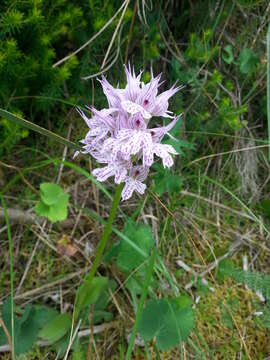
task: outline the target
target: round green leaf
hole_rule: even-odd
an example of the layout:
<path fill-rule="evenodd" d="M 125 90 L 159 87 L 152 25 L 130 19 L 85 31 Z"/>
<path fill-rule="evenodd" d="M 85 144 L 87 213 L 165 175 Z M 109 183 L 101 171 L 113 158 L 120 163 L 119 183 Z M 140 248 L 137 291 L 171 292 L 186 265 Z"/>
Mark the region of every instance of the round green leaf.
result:
<path fill-rule="evenodd" d="M 52 183 L 42 183 L 40 186 L 41 198 L 44 203 L 49 206 L 57 203 L 59 199 L 59 197 L 63 194 L 63 190 L 62 189 L 59 185 Z"/>

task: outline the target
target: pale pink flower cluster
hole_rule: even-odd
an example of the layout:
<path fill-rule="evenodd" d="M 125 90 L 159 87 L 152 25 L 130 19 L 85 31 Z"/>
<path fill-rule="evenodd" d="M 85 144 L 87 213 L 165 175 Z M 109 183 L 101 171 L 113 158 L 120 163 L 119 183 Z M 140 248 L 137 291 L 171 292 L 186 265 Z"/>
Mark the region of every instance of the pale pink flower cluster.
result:
<path fill-rule="evenodd" d="M 174 116 L 168 109 L 168 101 L 181 87 L 174 87 L 158 95 L 158 89 L 160 85 L 161 74 L 156 77 L 152 76 L 150 81 L 145 84 L 141 81 L 142 71 L 136 77 L 134 69 L 124 67 L 128 83 L 124 89 L 114 88 L 103 76 L 100 82 L 110 107 L 99 111 L 92 107 L 92 118 L 88 118 L 80 109 L 79 112 L 90 129 L 82 141 L 84 154 L 90 154 L 100 163 L 105 166 L 93 170 L 92 174 L 102 182 L 113 176 L 115 183 L 119 184 L 123 182 L 122 200 L 130 199 L 134 191 L 143 194 L 146 188 L 145 181 L 147 177 L 155 156 L 161 158 L 164 167 L 170 167 L 174 164 L 172 155 L 178 154 L 171 145 L 161 143 L 162 138 L 173 128 L 179 118 Z M 152 117 L 165 117 L 174 119 L 166 126 L 148 128 L 149 122 Z"/>

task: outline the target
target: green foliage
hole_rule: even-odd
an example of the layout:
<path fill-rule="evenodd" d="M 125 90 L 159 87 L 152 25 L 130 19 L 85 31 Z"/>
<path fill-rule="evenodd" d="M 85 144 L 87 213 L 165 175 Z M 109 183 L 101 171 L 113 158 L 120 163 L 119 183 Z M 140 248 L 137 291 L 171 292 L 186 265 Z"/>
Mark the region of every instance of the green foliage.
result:
<path fill-rule="evenodd" d="M 15 315 L 14 319 L 15 347 L 16 356 L 29 351 L 37 340 L 40 339 L 48 341 L 60 354 L 64 354 L 68 346 L 72 322 L 72 316 L 66 313 L 60 314 L 53 309 L 45 306 L 37 305 L 27 305 L 25 309 L 18 309 L 19 316 Z M 112 315 L 104 310 L 109 302 L 109 289 L 114 290 L 117 285 L 112 281 L 108 282 L 108 278 L 100 277 L 94 279 L 93 283 L 89 285 L 86 279 L 78 290 L 75 306 L 75 317 L 81 313 L 83 320 L 83 309 L 87 310 L 86 318 L 88 319 L 89 313 L 89 305 L 95 304 L 94 319 L 94 323 L 103 320 L 107 321 L 111 319 Z M 1 313 L 2 318 L 10 334 L 11 332 L 11 304 L 10 297 L 4 301 Z M 0 346 L 8 343 L 4 330 L 0 327 Z M 74 347 L 79 354 L 79 343 L 75 341 Z M 87 325 L 89 325 L 87 320 Z"/>
<path fill-rule="evenodd" d="M 63 118 L 58 115 L 66 112 L 66 105 L 58 101 L 59 99 L 76 104 L 78 97 L 85 104 L 89 102 L 89 83 L 81 81 L 81 75 L 97 72 L 100 65 L 89 53 L 87 49 L 57 67 L 53 67 L 53 64 L 81 46 L 86 41 L 109 20 L 119 6 L 119 1 L 113 0 L 105 7 L 100 1 L 94 4 L 85 0 L 80 0 L 73 2 L 66 0 L 50 0 L 28 1 L 19 2 L 15 0 L 0 1 L 0 107 L 42 125 L 47 123 L 48 119 L 58 127 L 63 125 Z M 21 128 L 12 124 L 0 117 L 0 152 L 11 149 L 13 145 L 19 141 L 28 137 L 28 132 Z M 104 49 L 104 44 L 109 42 L 111 38 L 110 32 L 103 34 L 101 41 L 92 46 L 91 51 L 97 52 Z M 32 138 L 26 141 L 33 142 Z M 81 60 L 80 70 L 78 67 Z"/>
<path fill-rule="evenodd" d="M 70 330 L 72 322 L 72 318 L 71 315 L 67 314 L 60 314 L 54 318 L 45 325 L 39 333 L 39 337 L 51 343 L 53 343 L 59 340 Z"/>
<path fill-rule="evenodd" d="M 245 74 L 249 74 L 255 72 L 258 64 L 258 58 L 257 56 L 252 49 L 244 48 L 241 52 L 237 60 L 237 64 L 241 67 L 240 68 L 241 73 Z"/>
<path fill-rule="evenodd" d="M 15 315 L 14 320 L 14 332 L 15 351 L 16 355 L 22 354 L 30 350 L 34 343 L 37 339 L 39 330 L 48 322 L 52 321 L 59 314 L 55 311 L 47 307 L 43 306 L 28 305 L 24 310 L 21 317 Z M 11 304 L 10 297 L 4 301 L 2 308 L 2 318 L 10 334 L 11 332 Z M 2 328 L 0 328 L 0 346 L 8 343 L 6 336 Z"/>
<path fill-rule="evenodd" d="M 108 283 L 108 279 L 105 277 L 96 277 L 91 281 L 88 280 L 87 276 L 86 276 L 81 286 L 78 288 L 76 296 L 75 307 L 75 313 L 74 311 L 75 318 L 79 318 L 78 317 L 81 311 L 84 307 L 89 307 L 89 305 L 94 304 L 98 299 Z"/>
<path fill-rule="evenodd" d="M 154 244 L 154 240 L 152 236 L 152 232 L 151 228 L 147 225 L 143 223 L 137 223 L 137 224 L 132 221 L 127 221 L 124 231 L 124 234 L 130 239 L 141 249 L 148 255 Z M 129 272 L 133 270 L 139 266 L 144 262 L 145 258 L 141 255 L 135 252 L 131 246 L 125 241 L 121 240 L 118 250 L 117 260 L 117 264 L 120 270 Z"/>
<path fill-rule="evenodd" d="M 190 36 L 188 47 L 186 51 L 186 54 L 187 58 L 200 63 L 203 63 L 212 59 L 216 56 L 219 50 L 219 48 L 217 45 L 212 47 L 210 43 L 210 40 L 213 34 L 212 33 L 211 29 L 206 29 L 201 37 L 196 34 L 197 33 L 192 33 Z"/>
<path fill-rule="evenodd" d="M 37 215 L 47 217 L 51 222 L 64 221 L 67 217 L 67 209 L 68 205 L 69 195 L 63 192 L 62 188 L 59 185 L 51 183 L 42 183 L 40 186 L 40 190 L 41 200 L 37 203 L 35 207 L 35 211 Z"/>
<path fill-rule="evenodd" d="M 168 192 L 170 196 L 171 195 L 180 191 L 182 184 L 182 180 L 181 176 L 172 174 L 172 170 L 165 169 L 159 164 L 155 164 L 155 169 L 157 173 L 154 178 L 154 189 L 156 193 L 160 196 L 166 192 Z"/>
<path fill-rule="evenodd" d="M 125 226 L 123 233 L 131 242 L 145 254 L 145 256 L 135 251 L 133 247 L 126 241 L 122 239 L 108 250 L 104 257 L 105 261 L 109 262 L 112 258 L 116 258 L 116 263 L 119 269 L 124 272 L 124 273 L 128 279 L 125 283 L 126 288 L 130 290 L 134 301 L 137 294 L 141 293 L 147 269 L 146 259 L 150 254 L 150 252 L 154 245 L 154 239 L 153 239 L 151 227 L 141 222 L 137 223 L 130 219 L 128 219 Z"/>
<path fill-rule="evenodd" d="M 150 300 L 147 304 L 143 312 L 141 321 L 139 327 L 139 331 L 142 337 L 146 342 L 155 338 L 157 345 L 160 350 L 168 350 L 176 346 L 187 339 L 194 326 L 194 321 L 193 312 L 190 303 L 190 299 L 179 298 L 171 299 Z"/>

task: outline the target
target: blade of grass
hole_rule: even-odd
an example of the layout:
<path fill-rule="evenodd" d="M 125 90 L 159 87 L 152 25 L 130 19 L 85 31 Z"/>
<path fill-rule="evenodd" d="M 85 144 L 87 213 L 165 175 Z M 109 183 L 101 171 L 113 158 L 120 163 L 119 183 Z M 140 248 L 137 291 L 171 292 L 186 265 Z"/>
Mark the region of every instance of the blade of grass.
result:
<path fill-rule="evenodd" d="M 66 146 L 75 150 L 80 150 L 81 148 L 80 146 L 44 128 L 29 121 L 22 118 L 3 109 L 0 109 L 0 116 L 4 117 L 4 118 L 17 124 L 18 125 L 36 132 L 41 134 Z"/>
<path fill-rule="evenodd" d="M 126 356 L 126 360 L 129 360 L 130 358 L 134 343 L 137 331 L 142 314 L 144 304 L 150 284 L 154 267 L 156 255 L 157 255 L 156 249 L 154 249 L 151 256 L 146 274 L 146 276 L 138 308 L 138 311 L 137 311 L 135 320 L 130 339 Z"/>
<path fill-rule="evenodd" d="M 270 142 L 270 25 L 269 23 L 267 34 L 267 109 L 268 127 L 268 142 Z M 268 159 L 270 162 L 270 148 L 269 146 L 268 153 Z"/>
<path fill-rule="evenodd" d="M 0 195 L 2 206 L 4 210 L 4 215 L 7 228 L 8 239 L 9 247 L 9 252 L 10 272 L 10 287 L 11 307 L 11 331 L 12 347 L 11 351 L 12 357 L 13 360 L 15 360 L 14 336 L 14 280 L 13 263 L 13 259 L 12 242 L 11 233 L 8 216 L 7 213 L 6 205 L 3 197 L 1 193 L 0 194 Z"/>

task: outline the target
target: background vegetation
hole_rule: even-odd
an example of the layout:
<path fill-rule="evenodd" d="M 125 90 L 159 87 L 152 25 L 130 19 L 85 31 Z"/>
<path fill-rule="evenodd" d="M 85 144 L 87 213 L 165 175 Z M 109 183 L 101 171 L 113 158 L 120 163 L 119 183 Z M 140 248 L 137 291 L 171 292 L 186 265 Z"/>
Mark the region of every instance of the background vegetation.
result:
<path fill-rule="evenodd" d="M 106 106 L 97 78 L 103 71 L 113 85 L 125 86 L 123 64 L 130 61 L 137 71 L 144 68 L 143 79 L 148 81 L 151 66 L 155 73 L 163 72 L 164 89 L 176 81 L 186 87 L 172 99 L 170 106 L 175 113 L 183 113 L 182 120 L 172 132 L 176 140 L 170 140 L 180 154 L 171 172 L 157 165 L 152 173 L 146 198 L 133 197 L 129 202 L 122 203 L 111 244 L 99 269 L 101 277 L 84 302 L 75 296 L 88 286 L 83 280 L 95 256 L 95 250 L 110 208 L 110 197 L 114 190 L 114 184 L 98 185 L 91 179 L 92 159 L 81 156 L 72 161 L 73 150 L 16 124 L 4 115 L 0 119 L 0 192 L 3 198 L 0 213 L 0 300 L 1 304 L 0 359 L 10 358 L 3 324 L 10 330 L 10 270 L 14 280 L 15 322 L 15 346 L 18 359 L 54 359 L 58 356 L 73 359 L 124 359 L 127 353 L 134 322 L 141 306 L 140 300 L 146 295 L 145 278 L 149 278 L 149 292 L 139 328 L 142 338 L 137 335 L 131 358 L 138 359 L 265 359 L 270 356 L 270 337 L 269 219 L 270 215 L 267 121 L 267 29 L 270 17 L 270 4 L 265 0 L 127 1 L 69 0 L 2 0 L 0 6 L 0 107 L 75 142 L 84 136 L 86 129 L 75 107 L 94 104 L 98 108 Z M 57 183 L 65 191 L 53 189 L 66 206 L 52 211 L 59 217 L 47 220 L 35 214 L 35 206 L 43 202 L 54 208 L 50 191 L 39 184 Z M 81 319 L 72 343 L 70 333 L 75 297 Z M 161 312 L 169 315 L 164 316 L 165 332 L 150 326 Z M 176 316 L 183 317 L 184 327 L 173 325 Z M 163 298 L 170 299 L 171 315 Z M 8 250 L 12 241 L 13 261 Z"/>

